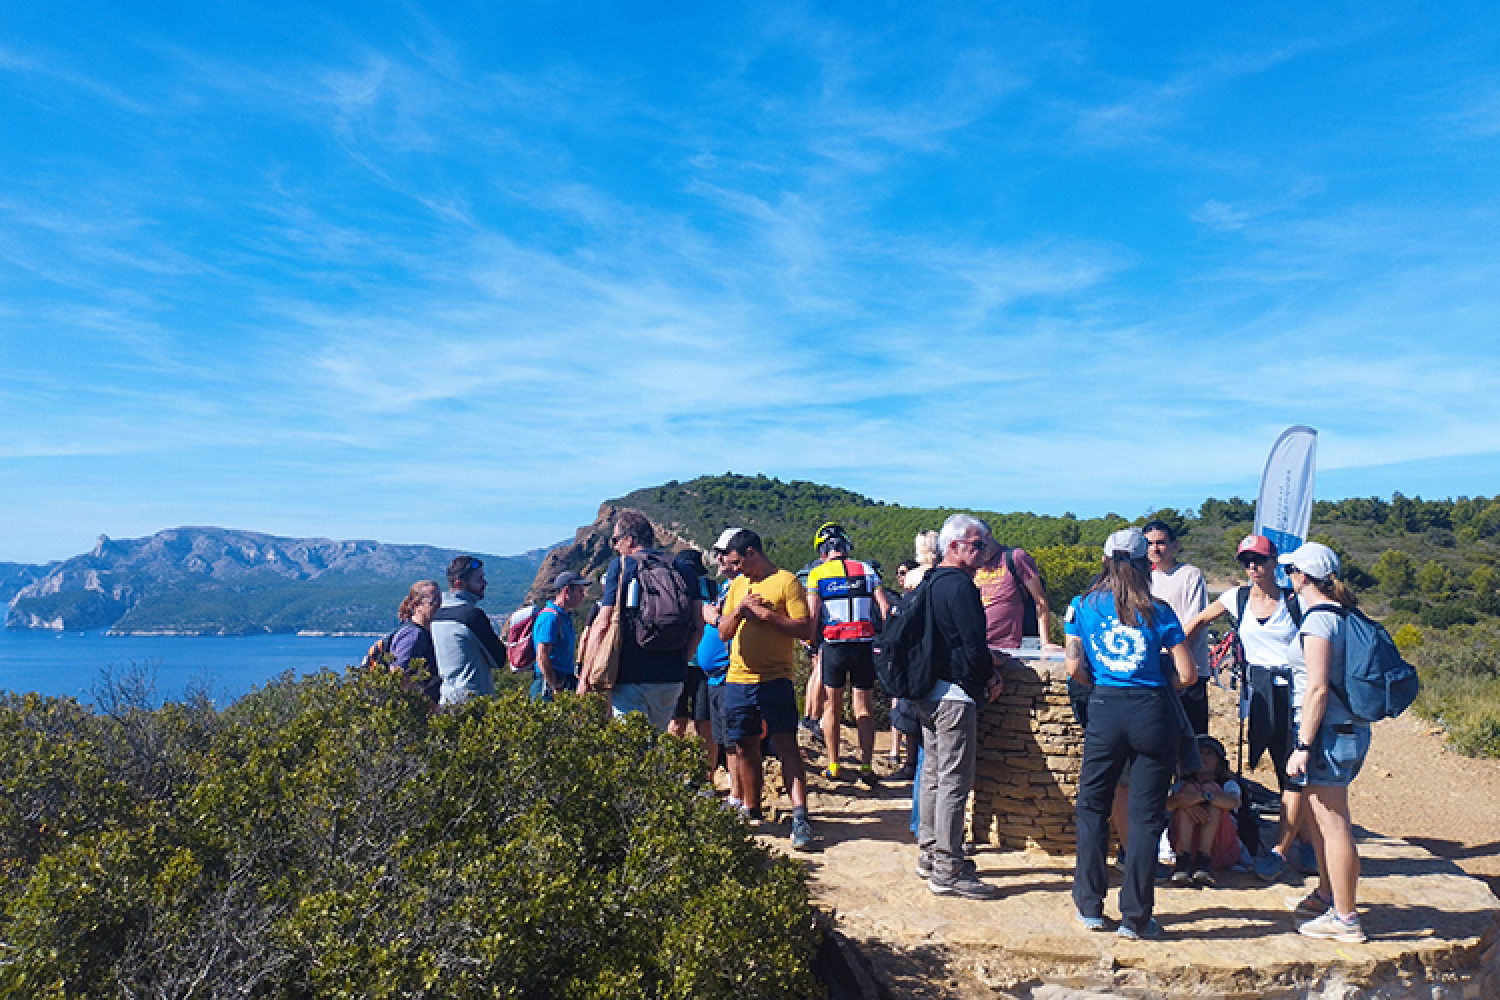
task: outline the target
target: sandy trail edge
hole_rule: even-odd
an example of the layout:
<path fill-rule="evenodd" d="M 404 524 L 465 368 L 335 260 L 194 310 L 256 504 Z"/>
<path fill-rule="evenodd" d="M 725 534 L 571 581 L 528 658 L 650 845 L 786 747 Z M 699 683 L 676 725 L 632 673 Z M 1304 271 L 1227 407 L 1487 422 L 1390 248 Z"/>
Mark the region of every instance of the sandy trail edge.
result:
<path fill-rule="evenodd" d="M 1500 902 L 1490 888 L 1500 886 L 1500 761 L 1472 760 L 1445 751 L 1440 733 L 1414 715 L 1378 724 L 1366 768 L 1350 791 L 1365 865 L 1360 901 L 1372 942 L 1358 947 L 1310 941 L 1296 935 L 1285 902 L 1304 882 L 1295 878 L 1266 888 L 1251 876 L 1226 875 L 1217 890 L 1159 890 L 1158 911 L 1172 943 L 1135 944 L 1078 930 L 1070 901 L 1072 858 L 981 848 L 975 858 L 984 877 L 1006 890 L 1003 900 L 987 904 L 933 896 L 913 873 L 916 851 L 906 827 L 910 786 L 894 783 L 876 790 L 814 778 L 812 803 L 821 851 L 800 857 L 811 872 L 815 900 L 843 935 L 855 942 L 886 997 L 1062 996 L 1077 989 L 1142 990 L 1224 997 L 1346 995 L 1500 996 Z M 1234 744 L 1232 694 L 1216 691 L 1215 732 Z M 1275 787 L 1266 762 L 1248 776 Z M 784 832 L 773 826 L 766 831 L 769 842 L 785 847 Z M 1107 912 L 1117 917 L 1112 891 Z"/>

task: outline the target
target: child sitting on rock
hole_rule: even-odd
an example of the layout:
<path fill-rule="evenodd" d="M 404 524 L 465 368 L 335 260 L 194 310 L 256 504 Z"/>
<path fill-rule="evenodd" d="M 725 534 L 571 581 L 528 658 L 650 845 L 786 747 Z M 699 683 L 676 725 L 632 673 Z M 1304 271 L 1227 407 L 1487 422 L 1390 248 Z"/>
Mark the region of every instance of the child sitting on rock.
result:
<path fill-rule="evenodd" d="M 1241 802 L 1242 790 L 1231 776 L 1224 747 L 1214 738 L 1201 734 L 1197 737 L 1202 766 L 1198 772 L 1177 782 L 1168 793 L 1167 806 L 1171 813 L 1170 829 L 1177 860 L 1171 878 L 1172 884 L 1210 886 L 1215 884 L 1213 869 L 1232 867 L 1240 859 L 1240 847 L 1234 815 Z"/>

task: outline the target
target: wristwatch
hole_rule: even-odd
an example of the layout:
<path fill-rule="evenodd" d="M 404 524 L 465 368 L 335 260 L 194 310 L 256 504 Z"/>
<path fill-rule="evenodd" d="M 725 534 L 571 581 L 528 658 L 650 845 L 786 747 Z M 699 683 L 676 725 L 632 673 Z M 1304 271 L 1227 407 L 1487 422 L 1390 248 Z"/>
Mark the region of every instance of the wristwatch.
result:
<path fill-rule="evenodd" d="M 1304 743 L 1299 740 L 1295 742 L 1295 751 L 1310 751 L 1312 747 L 1310 744 Z"/>

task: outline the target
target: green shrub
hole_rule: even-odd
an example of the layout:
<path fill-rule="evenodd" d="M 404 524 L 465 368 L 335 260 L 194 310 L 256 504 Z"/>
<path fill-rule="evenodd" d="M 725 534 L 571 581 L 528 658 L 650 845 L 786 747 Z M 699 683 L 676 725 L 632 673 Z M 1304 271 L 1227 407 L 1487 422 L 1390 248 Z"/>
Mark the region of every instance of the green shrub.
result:
<path fill-rule="evenodd" d="M 1413 708 L 1421 715 L 1437 722 L 1446 729 L 1450 745 L 1459 752 L 1472 755 L 1500 757 L 1500 623 L 1486 622 L 1481 624 L 1457 625 L 1442 631 L 1424 631 L 1421 645 L 1404 650 L 1418 667 L 1423 688 Z"/>
<path fill-rule="evenodd" d="M 1403 656 L 1411 656 L 1413 651 L 1423 643 L 1424 639 L 1421 629 L 1411 624 L 1403 624 L 1392 631 L 1392 638 Z"/>
<path fill-rule="evenodd" d="M 1381 590 L 1390 596 L 1399 596 L 1411 590 L 1416 583 L 1417 573 L 1415 562 L 1411 556 L 1404 551 L 1396 549 L 1387 549 L 1379 558 L 1373 568 L 1374 576 L 1378 579 Z"/>
<path fill-rule="evenodd" d="M 1419 623 L 1429 628 L 1442 629 L 1455 625 L 1474 624 L 1479 619 L 1473 612 L 1461 604 L 1449 603 L 1422 606 L 1418 616 Z"/>
<path fill-rule="evenodd" d="M 72 702 L 30 697 L 0 702 L 0 774 L 8 783 L 0 820 L 6 893 L 0 916 L 0 996 L 490 997 L 527 996 L 797 997 L 817 994 L 809 963 L 817 942 L 802 869 L 759 846 L 740 821 L 697 785 L 702 756 L 689 742 L 658 736 L 643 720 L 611 723 L 597 698 L 534 707 L 517 694 L 435 714 L 386 674 L 324 675 L 270 684 L 218 714 L 178 705 L 92 715 Z"/>
<path fill-rule="evenodd" d="M 1416 582 L 1423 593 L 1437 600 L 1445 599 L 1450 595 L 1453 585 L 1453 576 L 1447 566 L 1435 560 L 1428 560 L 1417 574 Z"/>

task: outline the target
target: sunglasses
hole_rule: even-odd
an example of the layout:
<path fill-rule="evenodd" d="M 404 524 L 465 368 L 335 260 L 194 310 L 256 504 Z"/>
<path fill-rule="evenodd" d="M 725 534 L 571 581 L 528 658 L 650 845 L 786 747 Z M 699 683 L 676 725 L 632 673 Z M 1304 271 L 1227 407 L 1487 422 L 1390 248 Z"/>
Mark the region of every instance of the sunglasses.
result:
<path fill-rule="evenodd" d="M 1255 555 L 1248 555 L 1237 558 L 1241 565 L 1248 568 L 1253 565 L 1262 565 L 1269 562 L 1269 558 L 1265 556 Z"/>

